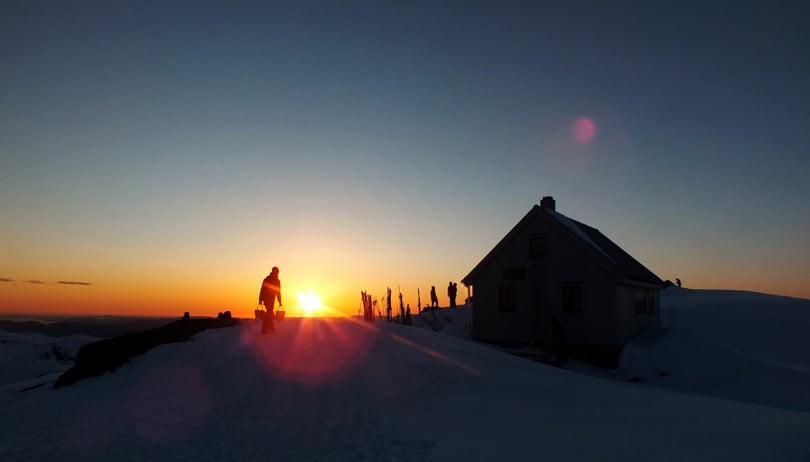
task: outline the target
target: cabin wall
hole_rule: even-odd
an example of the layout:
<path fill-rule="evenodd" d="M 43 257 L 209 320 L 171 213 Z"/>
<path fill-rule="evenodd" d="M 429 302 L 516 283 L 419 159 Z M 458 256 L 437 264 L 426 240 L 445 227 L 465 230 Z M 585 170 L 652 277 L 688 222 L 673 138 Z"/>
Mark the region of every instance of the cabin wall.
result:
<path fill-rule="evenodd" d="M 496 342 L 526 344 L 533 340 L 549 345 L 552 341 L 551 317 L 556 315 L 564 328 L 569 344 L 613 344 L 617 342 L 615 307 L 615 287 L 610 273 L 596 263 L 590 254 L 566 232 L 561 232 L 559 226 L 550 216 L 538 215 L 479 271 L 473 285 L 473 307 L 471 315 L 471 333 L 474 339 Z M 579 286 L 582 298 L 581 312 L 572 313 L 564 310 L 564 286 Z M 499 291 L 500 287 L 512 287 L 515 292 L 515 312 L 500 311 Z M 530 256 L 530 240 L 537 236 L 546 236 L 546 256 Z M 511 278 L 518 274 L 517 268 L 525 268 L 525 277 L 518 279 Z"/>

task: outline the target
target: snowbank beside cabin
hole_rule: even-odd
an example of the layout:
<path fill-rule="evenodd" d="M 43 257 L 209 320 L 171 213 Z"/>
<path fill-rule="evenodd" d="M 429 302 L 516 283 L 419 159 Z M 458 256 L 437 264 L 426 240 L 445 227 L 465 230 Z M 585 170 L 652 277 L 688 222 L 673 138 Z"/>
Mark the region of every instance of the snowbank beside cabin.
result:
<path fill-rule="evenodd" d="M 635 380 L 645 384 L 730 399 L 810 412 L 810 308 L 810 300 L 739 291 L 694 290 L 671 287 L 661 293 L 662 328 L 644 335 L 625 347 L 618 373 L 619 378 Z"/>

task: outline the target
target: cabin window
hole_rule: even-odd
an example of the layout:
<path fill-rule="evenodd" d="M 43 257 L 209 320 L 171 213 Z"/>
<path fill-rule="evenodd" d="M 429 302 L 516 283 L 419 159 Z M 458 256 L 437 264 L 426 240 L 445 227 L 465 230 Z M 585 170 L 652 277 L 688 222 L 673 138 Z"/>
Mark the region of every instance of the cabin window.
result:
<path fill-rule="evenodd" d="M 645 289 L 646 296 L 646 300 L 647 314 L 651 314 L 655 313 L 655 293 L 653 289 Z"/>
<path fill-rule="evenodd" d="M 582 284 L 567 284 L 562 286 L 562 299 L 563 311 L 569 313 L 581 313 L 583 309 L 583 295 Z"/>
<path fill-rule="evenodd" d="M 651 314 L 655 312 L 655 292 L 653 289 L 641 288 L 636 288 L 634 292 L 634 314 Z"/>
<path fill-rule="evenodd" d="M 516 287 L 512 286 L 498 286 L 499 310 L 501 312 L 516 312 Z"/>
<path fill-rule="evenodd" d="M 644 289 L 637 288 L 634 292 L 634 314 L 642 314 L 646 312 L 645 308 L 645 304 Z"/>
<path fill-rule="evenodd" d="M 513 267 L 511 268 L 503 268 L 503 280 L 526 280 L 527 276 L 527 267 Z"/>
<path fill-rule="evenodd" d="M 529 253 L 530 257 L 543 257 L 547 256 L 548 252 L 548 235 L 534 235 L 530 236 L 529 245 Z"/>

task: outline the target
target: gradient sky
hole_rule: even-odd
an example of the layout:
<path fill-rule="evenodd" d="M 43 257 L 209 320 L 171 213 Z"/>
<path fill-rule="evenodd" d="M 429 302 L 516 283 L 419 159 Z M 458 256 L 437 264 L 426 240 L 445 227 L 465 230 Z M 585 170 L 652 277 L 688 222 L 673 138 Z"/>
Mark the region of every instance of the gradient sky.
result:
<path fill-rule="evenodd" d="M 425 304 L 430 285 L 436 285 L 443 305 L 447 281 L 459 281 L 543 195 L 554 195 L 558 211 L 601 230 L 663 279 L 682 278 L 685 287 L 753 290 L 810 299 L 810 185 L 810 8 L 806 2 L 417 2 L 230 2 L 110 1 L 48 2 L 21 0 L 0 3 L 0 312 L 147 314 L 213 314 L 226 308 L 247 316 L 255 306 L 260 282 L 274 264 L 280 267 L 285 303 L 294 312 L 295 293 L 312 289 L 330 306 L 350 313 L 359 306 L 361 289 L 380 297 L 388 286 L 402 289 L 406 301 L 415 309 L 417 287 Z"/>

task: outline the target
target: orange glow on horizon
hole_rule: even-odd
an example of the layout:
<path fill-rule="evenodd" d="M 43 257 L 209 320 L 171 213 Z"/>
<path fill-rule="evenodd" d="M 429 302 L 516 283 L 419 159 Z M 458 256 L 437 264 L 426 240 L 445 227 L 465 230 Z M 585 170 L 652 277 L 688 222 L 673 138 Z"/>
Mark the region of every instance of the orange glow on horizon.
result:
<path fill-rule="evenodd" d="M 103 260 L 94 265 L 77 269 L 26 267 L 0 273 L 0 314 L 31 316 L 39 315 L 82 316 L 92 315 L 180 317 L 187 311 L 193 316 L 216 316 L 218 312 L 230 311 L 235 318 L 253 319 L 261 283 L 268 270 L 267 265 L 244 266 L 240 264 L 218 265 L 208 262 L 198 265 L 165 269 L 157 266 L 138 264 L 112 266 Z M 365 290 L 379 302 L 379 310 L 385 315 L 385 288 L 392 288 L 392 307 L 395 312 L 399 309 L 398 289 L 402 291 L 404 305 L 410 305 L 412 314 L 417 313 L 417 289 L 421 290 L 422 305 L 426 304 L 430 285 L 436 285 L 441 305 L 448 306 L 443 288 L 448 280 L 458 281 L 458 276 L 427 276 L 420 269 L 401 268 L 383 276 L 378 268 L 385 266 L 355 263 L 352 259 L 317 259 L 303 251 L 301 259 L 262 258 L 279 264 L 281 270 L 282 296 L 287 316 L 332 317 L 356 316 L 361 305 L 360 291 Z M 810 299 L 810 294 L 799 267 L 785 267 L 776 281 L 764 280 L 758 270 L 743 268 L 725 269 L 719 265 L 692 272 L 681 271 L 676 275 L 684 281 L 684 287 L 697 289 L 744 290 Z M 453 274 L 455 265 L 448 268 L 437 268 L 440 275 Z M 652 270 L 666 266 L 653 260 L 645 261 Z M 473 264 L 460 264 L 455 272 L 462 274 Z M 461 286 L 458 301 L 462 302 L 467 292 Z M 660 277 L 673 279 L 675 274 L 659 272 Z M 90 285 L 69 284 L 65 282 L 85 282 Z"/>

